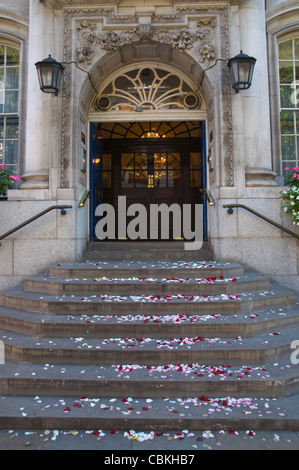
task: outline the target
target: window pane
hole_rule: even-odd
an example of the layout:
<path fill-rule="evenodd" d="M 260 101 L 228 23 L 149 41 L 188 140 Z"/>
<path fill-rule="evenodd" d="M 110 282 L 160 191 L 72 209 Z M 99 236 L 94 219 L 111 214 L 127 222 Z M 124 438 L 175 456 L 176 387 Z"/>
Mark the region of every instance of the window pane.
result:
<path fill-rule="evenodd" d="M 7 47 L 7 66 L 14 65 L 19 65 L 20 54 L 18 49 L 13 48 L 11 47 Z"/>
<path fill-rule="evenodd" d="M 291 84 L 294 80 L 293 66 L 293 62 L 281 62 L 279 63 L 280 83 L 282 84 L 286 83 L 287 84 Z"/>
<path fill-rule="evenodd" d="M 190 171 L 190 187 L 201 187 L 201 172 L 199 171 L 194 170 Z"/>
<path fill-rule="evenodd" d="M 163 171 L 155 171 L 154 174 L 154 186 L 157 188 L 167 187 L 167 172 L 162 170 Z"/>
<path fill-rule="evenodd" d="M 292 108 L 294 107 L 294 103 L 292 102 L 292 98 L 294 102 L 294 94 L 295 92 L 294 87 L 289 86 L 285 85 L 280 87 L 281 103 L 281 107 L 284 108 Z"/>
<path fill-rule="evenodd" d="M 19 129 L 18 123 L 19 125 L 18 118 L 16 117 L 7 117 L 6 120 L 6 139 L 17 139 L 18 137 L 18 127 Z"/>
<path fill-rule="evenodd" d="M 103 170 L 111 170 L 111 154 L 103 154 L 102 161 L 103 159 Z"/>
<path fill-rule="evenodd" d="M 5 50 L 5 46 L 0 46 L 0 65 L 3 66 L 4 64 Z"/>
<path fill-rule="evenodd" d="M 288 168 L 290 171 L 294 165 L 294 162 L 292 161 L 293 162 L 289 161 L 284 161 L 283 164 L 283 170 Z M 287 169 L 286 171 L 288 171 Z"/>
<path fill-rule="evenodd" d="M 166 169 L 167 161 L 166 153 L 155 153 L 154 156 L 154 165 L 155 169 L 159 170 L 160 168 L 161 170 L 163 169 L 165 170 Z"/>
<path fill-rule="evenodd" d="M 122 169 L 126 169 L 130 168 L 134 169 L 134 154 L 130 153 L 132 154 L 122 154 L 121 157 L 121 167 Z"/>
<path fill-rule="evenodd" d="M 111 172 L 107 171 L 103 171 L 102 176 L 102 187 L 108 189 L 106 188 L 111 188 Z"/>
<path fill-rule="evenodd" d="M 9 165 L 7 166 L 10 173 L 11 174 L 17 176 L 18 176 L 18 169 L 17 165 Z"/>
<path fill-rule="evenodd" d="M 12 141 L 6 141 L 5 144 L 5 163 L 8 164 L 17 164 L 18 162 L 18 141 L 16 140 Z"/>
<path fill-rule="evenodd" d="M 4 117 L 0 117 L 0 139 L 3 139 L 4 137 Z"/>
<path fill-rule="evenodd" d="M 147 171 L 136 171 L 135 174 L 135 187 L 147 187 L 148 183 L 147 175 Z"/>
<path fill-rule="evenodd" d="M 173 154 L 168 154 L 168 170 L 180 170 L 180 154 L 178 153 L 171 153 Z"/>
<path fill-rule="evenodd" d="M 0 67 L 0 113 L 3 113 L 4 97 L 5 96 L 4 94 L 5 90 L 4 85 L 4 68 L 2 67 Z"/>
<path fill-rule="evenodd" d="M 5 94 L 5 99 L 4 112 L 7 113 L 17 113 L 18 109 L 18 91 L 6 91 Z"/>
<path fill-rule="evenodd" d="M 294 117 L 294 113 L 291 111 L 282 111 L 281 114 L 281 133 L 284 134 L 295 134 Z"/>
<path fill-rule="evenodd" d="M 135 154 L 135 170 L 139 169 L 140 170 L 146 170 L 148 166 L 148 157 L 147 153 L 141 153 L 139 154 Z"/>
<path fill-rule="evenodd" d="M 291 136 L 287 137 L 282 137 L 282 156 L 283 160 L 296 161 L 296 153 L 295 140 L 295 136 Z"/>
<path fill-rule="evenodd" d="M 289 40 L 279 44 L 279 57 L 280 59 L 291 60 L 293 59 L 293 47 L 292 40 Z"/>
<path fill-rule="evenodd" d="M 6 70 L 6 77 L 5 88 L 8 89 L 18 89 L 19 87 L 19 68 L 17 67 L 7 67 Z"/>
<path fill-rule="evenodd" d="M 4 45 L 0 45 L 0 113 L 3 114 L 0 119 L 0 160 L 9 166 L 11 172 L 17 175 L 18 153 L 19 123 L 18 111 L 19 91 L 19 71 L 20 51 L 16 48 Z"/>
<path fill-rule="evenodd" d="M 201 153 L 199 152 L 194 152 L 190 153 L 190 169 L 201 169 Z"/>
<path fill-rule="evenodd" d="M 179 187 L 180 185 L 180 171 L 178 170 L 176 171 L 168 171 L 168 187 Z"/>
<path fill-rule="evenodd" d="M 134 172 L 129 170 L 125 170 L 121 172 L 121 186 L 124 187 L 133 187 L 134 185 Z"/>
<path fill-rule="evenodd" d="M 299 60 L 299 38 L 298 38 L 294 40 L 295 56 L 295 60 Z"/>

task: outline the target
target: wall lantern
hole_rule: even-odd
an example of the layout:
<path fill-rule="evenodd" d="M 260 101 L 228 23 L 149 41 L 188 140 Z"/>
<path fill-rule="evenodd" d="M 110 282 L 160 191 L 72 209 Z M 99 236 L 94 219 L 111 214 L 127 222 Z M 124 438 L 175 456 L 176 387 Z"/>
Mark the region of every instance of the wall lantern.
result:
<path fill-rule="evenodd" d="M 63 74 L 64 68 L 62 64 L 58 62 L 49 55 L 49 57 L 35 64 L 37 70 L 40 87 L 41 90 L 46 93 L 53 93 L 57 96 L 60 86 Z"/>
<path fill-rule="evenodd" d="M 254 57 L 250 57 L 241 51 L 238 55 L 230 59 L 228 63 L 232 85 L 234 89 L 235 89 L 237 93 L 241 90 L 245 90 L 251 87 L 252 79 L 256 60 Z"/>

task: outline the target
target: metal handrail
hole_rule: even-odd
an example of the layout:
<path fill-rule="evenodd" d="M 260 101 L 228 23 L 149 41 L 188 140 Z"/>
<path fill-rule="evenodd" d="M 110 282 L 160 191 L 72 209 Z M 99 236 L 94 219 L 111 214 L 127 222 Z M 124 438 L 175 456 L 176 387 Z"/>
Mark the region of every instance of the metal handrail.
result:
<path fill-rule="evenodd" d="M 90 190 L 85 190 L 78 203 L 78 207 L 80 207 L 80 208 L 84 207 L 86 202 L 89 198 L 90 196 L 90 192 L 91 194 Z"/>
<path fill-rule="evenodd" d="M 205 193 L 207 200 L 210 206 L 215 206 L 215 200 L 210 191 L 208 190 L 210 189 L 205 188 L 201 188 L 198 190 L 202 193 Z"/>
<path fill-rule="evenodd" d="M 227 204 L 222 206 L 225 208 L 229 208 L 228 213 L 232 214 L 234 208 L 242 208 L 248 211 L 257 216 L 263 220 L 278 228 L 292 236 L 296 238 L 297 239 L 299 239 L 299 235 L 295 233 L 283 226 L 272 220 L 243 204 Z"/>
<path fill-rule="evenodd" d="M 8 236 L 12 234 L 18 230 L 28 225 L 32 222 L 36 220 L 44 215 L 49 212 L 57 209 L 61 210 L 61 214 L 65 216 L 65 209 L 69 209 L 73 207 L 70 205 L 55 205 L 48 208 L 31 218 L 19 225 L 7 232 L 0 236 L 0 240 L 2 240 Z"/>

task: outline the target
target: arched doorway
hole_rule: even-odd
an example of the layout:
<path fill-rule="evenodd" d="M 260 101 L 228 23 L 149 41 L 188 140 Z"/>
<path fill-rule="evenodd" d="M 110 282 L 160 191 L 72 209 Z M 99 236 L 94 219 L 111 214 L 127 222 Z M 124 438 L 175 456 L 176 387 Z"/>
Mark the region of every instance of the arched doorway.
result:
<path fill-rule="evenodd" d="M 198 230 L 203 230 L 202 238 L 206 240 L 206 211 L 203 205 L 201 189 L 206 186 L 205 149 L 205 104 L 198 90 L 189 78 L 170 66 L 148 62 L 127 66 L 110 77 L 100 88 L 92 102 L 90 116 L 91 125 L 90 156 L 90 185 L 91 193 L 90 232 L 92 240 L 106 239 L 163 240 L 198 240 Z M 159 213 L 153 223 L 152 214 L 158 207 Z M 199 216 L 201 226 L 197 230 Z M 188 214 L 188 223 L 184 214 Z M 126 219 L 122 218 L 125 211 Z"/>

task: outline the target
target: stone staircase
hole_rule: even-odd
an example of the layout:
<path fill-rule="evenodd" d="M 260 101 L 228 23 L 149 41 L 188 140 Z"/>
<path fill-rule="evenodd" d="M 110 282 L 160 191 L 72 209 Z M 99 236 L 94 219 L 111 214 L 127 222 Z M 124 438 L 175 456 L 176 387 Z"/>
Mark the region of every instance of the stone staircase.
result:
<path fill-rule="evenodd" d="M 240 264 L 215 262 L 207 245 L 199 251 L 185 251 L 182 243 L 104 243 L 99 244 L 89 243 L 83 263 L 54 265 L 48 272 L 28 279 L 20 286 L 0 293 L 0 340 L 5 344 L 5 364 L 0 365 L 0 429 L 67 429 L 143 431 L 190 430 L 282 430 L 299 431 L 299 366 L 291 362 L 292 342 L 299 339 L 299 311 L 296 294 L 286 288 L 272 284 L 269 278 L 247 271 Z"/>

